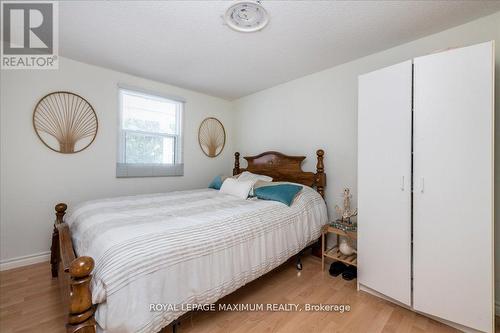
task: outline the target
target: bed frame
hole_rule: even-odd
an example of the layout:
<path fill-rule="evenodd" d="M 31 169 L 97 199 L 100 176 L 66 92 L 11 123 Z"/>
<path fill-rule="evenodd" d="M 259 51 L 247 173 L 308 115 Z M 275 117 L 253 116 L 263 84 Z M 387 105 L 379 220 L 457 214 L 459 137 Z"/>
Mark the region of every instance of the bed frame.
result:
<path fill-rule="evenodd" d="M 56 218 L 53 230 L 51 250 L 51 260 L 52 276 L 59 279 L 62 298 L 68 310 L 68 317 L 66 327 L 67 333 L 96 333 L 96 323 L 94 316 L 97 305 L 92 304 L 92 297 L 90 287 L 94 265 L 94 260 L 87 256 L 79 256 L 75 253 L 69 227 L 63 220 L 68 206 L 62 202 L 55 206 Z M 316 188 L 320 195 L 324 198 L 324 188 L 326 184 L 326 178 L 323 161 L 324 151 L 319 149 L 316 153 L 317 157 L 316 173 L 302 171 L 301 164 L 306 156 L 288 156 L 281 153 L 272 151 L 263 153 L 256 156 L 244 157 L 248 164 L 247 168 L 240 168 L 239 158 L 240 154 L 236 151 L 233 173 L 235 175 L 245 171 L 272 176 L 274 181 L 290 181 Z M 175 330 L 176 322 L 174 322 L 173 329 Z"/>
<path fill-rule="evenodd" d="M 272 177 L 274 181 L 288 181 L 303 184 L 312 187 L 316 187 L 317 192 L 324 198 L 324 188 L 326 184 L 326 175 L 324 172 L 324 164 L 323 159 L 324 155 L 324 151 L 320 149 L 316 151 L 317 158 L 316 173 L 310 172 L 304 172 L 301 167 L 302 162 L 307 157 L 303 156 L 288 156 L 278 152 L 270 151 L 254 156 L 244 157 L 248 164 L 246 168 L 240 168 L 239 156 L 240 157 L 239 151 L 235 153 L 235 162 L 233 172 L 234 176 L 244 171 L 248 171 L 253 173 L 265 175 Z"/>

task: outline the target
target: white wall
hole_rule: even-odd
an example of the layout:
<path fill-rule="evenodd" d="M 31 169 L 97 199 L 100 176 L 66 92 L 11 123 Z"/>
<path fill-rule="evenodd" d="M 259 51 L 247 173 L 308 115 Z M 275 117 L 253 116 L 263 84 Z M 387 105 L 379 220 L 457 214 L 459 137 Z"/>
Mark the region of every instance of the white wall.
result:
<path fill-rule="evenodd" d="M 1 70 L 0 130 L 1 148 L 1 195 L 0 244 L 1 259 L 4 263 L 9 259 L 45 252 L 49 249 L 54 215 L 54 205 L 60 201 L 72 205 L 83 200 L 121 195 L 158 192 L 205 187 L 216 174 L 231 172 L 233 159 L 233 116 L 231 103 L 221 99 L 71 60 L 61 58 L 59 70 Z M 183 177 L 133 178 L 121 179 L 115 178 L 117 118 L 117 83 L 166 94 L 186 98 L 184 125 L 184 156 L 185 168 Z M 99 128 L 96 139 L 90 147 L 80 153 L 65 155 L 51 151 L 37 138 L 32 125 L 32 112 L 38 100 L 46 94 L 58 90 L 67 90 L 80 94 L 92 104 L 98 116 Z M 228 136 L 227 145 L 219 157 L 212 159 L 205 156 L 198 146 L 197 132 L 200 122 L 207 116 L 217 117 L 225 126 Z"/>
<path fill-rule="evenodd" d="M 496 156 L 500 155 L 500 12 L 497 13 L 455 28 L 341 65 L 250 95 L 235 101 L 235 108 L 237 112 L 235 128 L 237 128 L 235 146 L 243 155 L 259 153 L 265 150 L 277 150 L 287 154 L 307 154 L 307 162 L 303 165 L 306 170 L 313 171 L 315 163 L 315 150 L 322 147 L 325 151 L 325 171 L 327 175 L 326 199 L 331 217 L 335 213 L 334 205 L 342 202 L 341 194 L 343 187 L 350 187 L 356 203 L 357 173 L 357 77 L 361 74 L 419 56 L 451 47 L 465 46 L 491 40 L 496 40 Z M 495 201 L 497 222 L 500 214 L 500 163 L 497 162 L 495 176 L 496 192 Z M 496 285 L 497 299 L 500 300 L 500 246 L 496 246 Z M 497 244 L 500 244 L 500 228 L 496 228 Z"/>

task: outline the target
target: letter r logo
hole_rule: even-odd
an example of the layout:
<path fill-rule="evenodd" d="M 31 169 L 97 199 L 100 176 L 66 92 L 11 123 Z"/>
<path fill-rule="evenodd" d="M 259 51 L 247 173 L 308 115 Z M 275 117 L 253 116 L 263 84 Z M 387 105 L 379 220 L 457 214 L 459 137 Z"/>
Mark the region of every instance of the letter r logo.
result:
<path fill-rule="evenodd" d="M 41 55 L 53 53 L 53 3 L 22 3 L 12 2 L 14 3 L 4 2 L 2 9 L 2 26 L 4 46 L 3 53 L 8 54 L 24 55 L 31 54 Z"/>

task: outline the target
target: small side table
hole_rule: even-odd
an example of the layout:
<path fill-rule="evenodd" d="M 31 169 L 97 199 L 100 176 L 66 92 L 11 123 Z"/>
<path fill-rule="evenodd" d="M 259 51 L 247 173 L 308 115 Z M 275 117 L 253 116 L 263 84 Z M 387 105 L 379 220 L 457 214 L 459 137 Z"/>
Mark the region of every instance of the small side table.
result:
<path fill-rule="evenodd" d="M 322 271 L 324 271 L 325 256 L 334 260 L 343 262 L 343 263 L 357 267 L 357 257 L 356 253 L 351 255 L 347 256 L 341 253 L 339 249 L 340 240 L 340 236 L 344 236 L 353 239 L 357 239 L 357 232 L 347 232 L 331 226 L 329 225 L 324 225 L 322 232 Z M 337 241 L 335 246 L 329 249 L 326 249 L 326 235 L 330 233 L 336 234 Z"/>

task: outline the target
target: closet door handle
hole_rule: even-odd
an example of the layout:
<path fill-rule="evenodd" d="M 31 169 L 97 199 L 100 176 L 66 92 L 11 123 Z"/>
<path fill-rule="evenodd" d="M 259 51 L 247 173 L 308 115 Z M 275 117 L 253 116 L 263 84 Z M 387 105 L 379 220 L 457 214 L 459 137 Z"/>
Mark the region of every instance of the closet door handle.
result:
<path fill-rule="evenodd" d="M 405 189 L 405 176 L 402 176 L 401 185 L 401 191 L 404 191 Z"/>
<path fill-rule="evenodd" d="M 425 182 L 424 181 L 424 177 L 421 177 L 421 191 L 419 192 L 424 193 Z"/>

